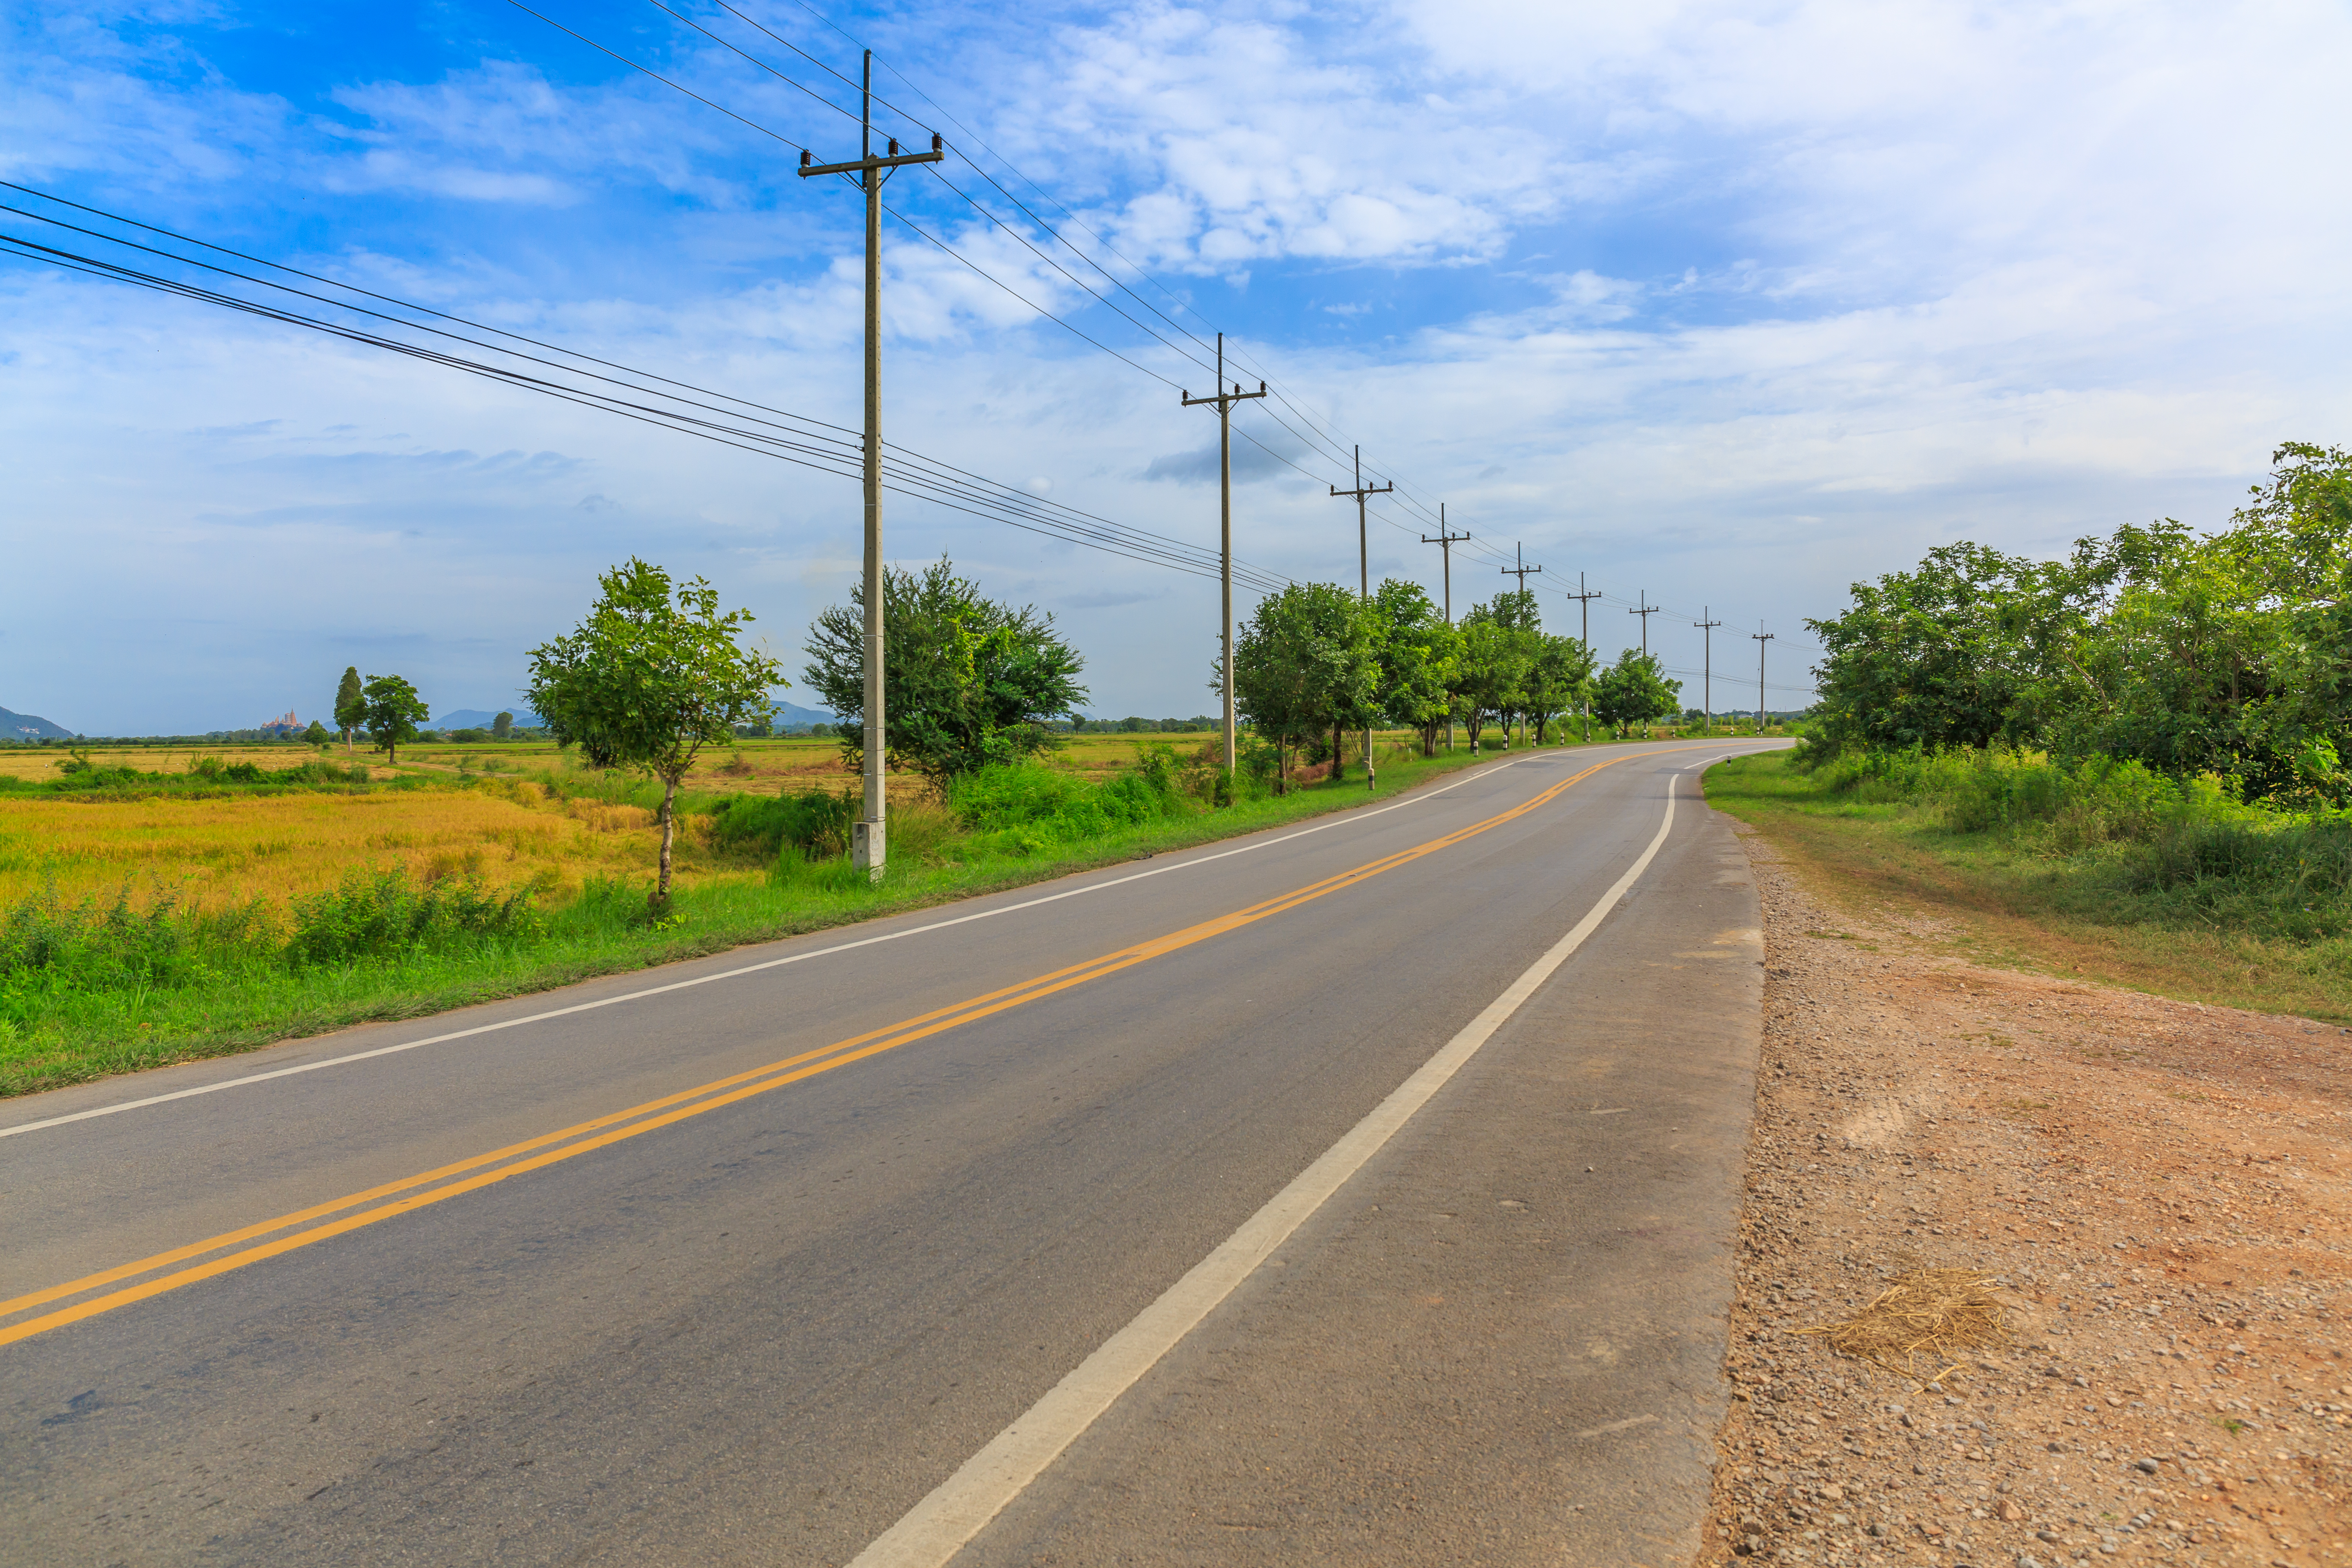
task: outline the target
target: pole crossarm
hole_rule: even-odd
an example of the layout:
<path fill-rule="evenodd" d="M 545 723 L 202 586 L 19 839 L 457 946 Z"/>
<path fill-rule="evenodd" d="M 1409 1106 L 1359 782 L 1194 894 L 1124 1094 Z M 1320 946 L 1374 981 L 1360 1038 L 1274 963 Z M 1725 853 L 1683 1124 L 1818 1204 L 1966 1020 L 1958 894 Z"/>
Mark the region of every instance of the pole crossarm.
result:
<path fill-rule="evenodd" d="M 1525 592 L 1525 578 L 1531 574 L 1540 574 L 1544 569 L 1541 565 L 1529 566 L 1525 563 L 1522 545 L 1515 541 L 1515 565 L 1507 565 L 1500 568 L 1500 574 L 1513 575 L 1517 579 L 1519 591 Z"/>
<path fill-rule="evenodd" d="M 795 172 L 803 177 L 844 174 L 862 174 L 868 171 L 884 171 L 911 164 L 936 163 L 944 160 L 942 139 L 935 133 L 933 148 L 928 152 L 900 154 L 895 139 L 889 142 L 890 154 L 882 156 L 868 155 L 856 161 L 819 165 L 812 163 L 813 154 L 803 150 L 802 163 Z"/>

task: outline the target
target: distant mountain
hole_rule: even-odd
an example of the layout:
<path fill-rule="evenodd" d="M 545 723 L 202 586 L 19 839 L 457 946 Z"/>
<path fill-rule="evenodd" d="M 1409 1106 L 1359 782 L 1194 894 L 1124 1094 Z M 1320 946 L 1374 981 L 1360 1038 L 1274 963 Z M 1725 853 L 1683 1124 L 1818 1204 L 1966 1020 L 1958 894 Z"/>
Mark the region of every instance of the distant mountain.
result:
<path fill-rule="evenodd" d="M 483 710 L 467 709 L 435 715 L 428 722 L 435 729 L 489 728 L 494 724 L 498 710 Z M 513 723 L 519 727 L 537 728 L 541 726 L 541 721 L 535 715 L 519 707 L 501 710 L 511 712 Z"/>
<path fill-rule="evenodd" d="M 15 739 L 43 738 L 70 739 L 73 732 L 42 717 L 16 713 L 0 707 L 0 738 Z"/>
<path fill-rule="evenodd" d="M 776 722 L 784 725 L 805 724 L 820 722 L 832 723 L 836 721 L 836 716 L 828 710 L 805 708 L 788 702 L 780 702 L 775 705 Z"/>

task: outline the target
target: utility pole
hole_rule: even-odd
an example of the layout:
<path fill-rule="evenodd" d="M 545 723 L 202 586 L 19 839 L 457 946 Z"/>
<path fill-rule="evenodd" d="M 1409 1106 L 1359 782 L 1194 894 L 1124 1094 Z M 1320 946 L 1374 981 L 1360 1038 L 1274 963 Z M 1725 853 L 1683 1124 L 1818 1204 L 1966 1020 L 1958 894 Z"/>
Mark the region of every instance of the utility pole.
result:
<path fill-rule="evenodd" d="M 1706 618 L 1711 612 L 1711 607 L 1703 606 L 1703 619 L 1695 625 L 1703 631 L 1703 700 L 1706 717 L 1704 733 L 1711 735 L 1711 630 L 1721 626 L 1721 622 Z"/>
<path fill-rule="evenodd" d="M 1233 403 L 1267 396 L 1264 382 L 1256 393 L 1244 393 L 1236 382 L 1229 394 L 1224 389 L 1223 332 L 1217 333 L 1216 394 L 1196 400 L 1181 388 L 1181 405 L 1215 405 L 1220 423 L 1222 666 L 1223 765 L 1229 779 L 1236 764 L 1233 643 L 1230 432 L 1230 410 Z"/>
<path fill-rule="evenodd" d="M 1445 519 L 1445 503 L 1441 502 L 1441 534 L 1435 541 L 1425 535 L 1420 537 L 1422 542 L 1441 544 L 1444 560 L 1444 612 L 1446 624 L 1452 626 L 1450 605 L 1450 543 L 1469 540 L 1469 534 L 1454 535 L 1449 531 Z M 1447 749 L 1450 753 L 1454 747 L 1454 721 L 1449 706 L 1447 720 Z"/>
<path fill-rule="evenodd" d="M 1392 492 L 1395 487 L 1392 481 L 1383 486 L 1367 488 L 1362 481 L 1360 464 L 1360 444 L 1354 447 L 1354 487 L 1348 492 L 1330 486 L 1331 497 L 1349 496 L 1357 500 L 1359 509 L 1360 556 L 1360 597 L 1364 604 L 1369 604 L 1369 574 L 1366 500 L 1370 494 Z M 1371 731 L 1368 723 L 1364 735 L 1364 755 L 1368 792 L 1376 788 L 1376 769 L 1373 758 Z M 1335 771 L 1339 763 L 1335 757 Z"/>
<path fill-rule="evenodd" d="M 1515 542 L 1515 558 L 1518 564 L 1500 568 L 1501 574 L 1514 575 L 1517 580 L 1519 592 L 1526 593 L 1525 577 L 1530 574 L 1540 574 L 1543 570 L 1541 566 L 1528 567 L 1524 563 L 1523 547 L 1520 542 Z M 1508 750 L 1509 737 L 1507 718 L 1504 729 L 1505 750 Z M 1526 716 L 1521 715 L 1522 742 L 1526 742 Z"/>
<path fill-rule="evenodd" d="M 1748 634 L 1759 642 L 1759 706 L 1756 723 L 1756 733 L 1760 736 L 1765 719 L 1765 652 L 1764 644 L 1773 639 L 1773 634 Z"/>
<path fill-rule="evenodd" d="M 1570 596 L 1579 601 L 1581 622 L 1580 640 L 1591 664 L 1591 647 L 1589 635 L 1589 604 L 1591 599 L 1603 595 L 1598 591 L 1587 591 L 1585 585 L 1585 574 L 1580 570 L 1580 588 L 1578 593 Z M 1590 702 L 1588 694 L 1582 713 L 1583 741 L 1590 743 Z"/>
<path fill-rule="evenodd" d="M 1629 607 L 1626 613 L 1637 615 L 1642 617 L 1642 650 L 1643 657 L 1647 657 L 1646 637 L 1647 616 L 1652 614 L 1659 613 L 1661 606 L 1650 606 L 1646 605 L 1646 590 L 1642 590 L 1642 605 L 1638 608 Z"/>
<path fill-rule="evenodd" d="M 865 53 L 861 104 L 861 156 L 856 162 L 815 165 L 811 153 L 803 149 L 799 175 L 854 174 L 865 195 L 864 517 L 864 676 L 863 819 L 852 826 L 852 861 L 873 880 L 881 880 L 886 866 L 885 592 L 882 545 L 879 311 L 880 190 L 891 172 L 905 164 L 940 162 L 943 157 L 942 139 L 935 132 L 930 152 L 900 154 L 896 139 L 889 139 L 887 156 L 872 154 L 870 109 L 871 50 Z"/>

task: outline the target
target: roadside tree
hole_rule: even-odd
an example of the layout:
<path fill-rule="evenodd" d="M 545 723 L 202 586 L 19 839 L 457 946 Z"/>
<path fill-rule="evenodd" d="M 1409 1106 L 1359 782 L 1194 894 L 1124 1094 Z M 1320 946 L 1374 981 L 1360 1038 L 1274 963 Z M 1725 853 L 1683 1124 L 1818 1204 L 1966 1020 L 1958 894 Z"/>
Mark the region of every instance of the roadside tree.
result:
<path fill-rule="evenodd" d="M 385 749 L 388 762 L 396 763 L 396 746 L 416 739 L 420 726 L 429 719 L 429 710 L 409 681 L 395 675 L 367 677 L 362 684 L 359 722 L 366 729 L 373 745 Z"/>
<path fill-rule="evenodd" d="M 1591 684 L 1593 662 L 1589 651 L 1575 638 L 1546 635 L 1541 637 L 1522 687 L 1525 710 L 1536 728 L 1536 744 L 1548 743 L 1548 723 L 1583 702 Z"/>
<path fill-rule="evenodd" d="M 1518 621 L 1517 595 L 1505 594 L 1490 604 L 1475 605 L 1465 616 L 1460 628 L 1461 652 L 1454 684 L 1455 707 L 1465 727 L 1473 754 L 1481 749 L 1481 733 L 1487 723 L 1506 719 L 1522 701 L 1521 689 L 1532 661 L 1532 639 Z"/>
<path fill-rule="evenodd" d="M 676 584 L 667 572 L 634 557 L 600 578 L 601 595 L 575 631 L 531 650 L 529 703 L 561 743 L 577 742 L 592 766 L 641 769 L 663 784 L 657 881 L 650 903 L 658 914 L 670 899 L 677 789 L 701 747 L 730 740 L 735 725 L 771 709 L 772 690 L 788 685 L 774 657 L 741 648 L 737 637 L 754 618 L 745 609 L 719 614 L 716 591 L 701 577 Z"/>
<path fill-rule="evenodd" d="M 1333 778 L 1338 779 L 1340 735 L 1378 711 L 1381 671 L 1375 615 L 1355 594 L 1330 584 L 1295 584 L 1261 600 L 1236 640 L 1234 649 L 1234 706 L 1261 739 L 1276 747 L 1277 787 L 1287 790 L 1292 752 L 1328 736 L 1332 746 Z"/>
<path fill-rule="evenodd" d="M 1451 710 L 1451 689 L 1459 662 L 1461 635 L 1444 621 L 1436 605 L 1417 584 L 1389 578 L 1381 584 L 1372 600 L 1379 642 L 1380 699 L 1385 719 L 1418 731 L 1424 756 L 1434 756 L 1436 734 Z"/>
<path fill-rule="evenodd" d="M 1664 679 L 1658 658 L 1628 647 L 1615 664 L 1600 675 L 1594 686 L 1593 710 L 1622 739 L 1626 727 L 1672 716 L 1680 710 L 1680 683 Z"/>
<path fill-rule="evenodd" d="M 919 574 L 892 567 L 885 571 L 885 741 L 889 763 L 913 769 L 942 794 L 951 779 L 992 763 L 1016 762 L 1047 751 L 1056 743 L 1050 723 L 1074 712 L 1088 693 L 1077 681 L 1085 660 L 1055 629 L 1052 615 L 990 600 L 944 558 Z M 861 584 L 852 585 L 850 604 L 826 608 L 811 626 L 805 679 L 834 714 L 845 762 L 854 770 L 862 766 L 864 743 L 864 596 Z"/>

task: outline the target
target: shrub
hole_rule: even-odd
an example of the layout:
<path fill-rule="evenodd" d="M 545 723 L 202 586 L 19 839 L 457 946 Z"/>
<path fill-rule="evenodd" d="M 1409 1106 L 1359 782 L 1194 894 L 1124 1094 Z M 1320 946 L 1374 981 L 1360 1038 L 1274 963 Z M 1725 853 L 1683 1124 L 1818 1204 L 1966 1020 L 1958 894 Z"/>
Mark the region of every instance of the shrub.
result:
<path fill-rule="evenodd" d="M 295 963 L 325 963 L 495 940 L 522 940 L 537 934 L 541 924 L 530 889 L 516 890 L 502 897 L 473 877 L 415 884 L 404 867 L 377 871 L 349 871 L 333 891 L 294 899 L 291 908 L 293 931 L 285 951 Z"/>
<path fill-rule="evenodd" d="M 771 858 L 789 848 L 810 859 L 847 855 L 853 825 L 862 805 L 858 799 L 812 786 L 794 794 L 781 794 L 775 797 L 735 796 L 720 801 L 713 816 L 713 837 L 720 848 L 756 853 L 761 858 Z"/>

